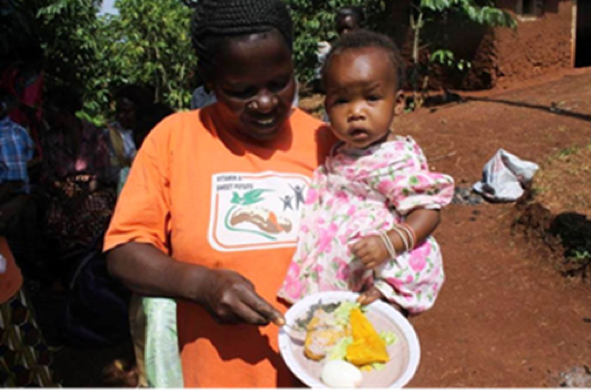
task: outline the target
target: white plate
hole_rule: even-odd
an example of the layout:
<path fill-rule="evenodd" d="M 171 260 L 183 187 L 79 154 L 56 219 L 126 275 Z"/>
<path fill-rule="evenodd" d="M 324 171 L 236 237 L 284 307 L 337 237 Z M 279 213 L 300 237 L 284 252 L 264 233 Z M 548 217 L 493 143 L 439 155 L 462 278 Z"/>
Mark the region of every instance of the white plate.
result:
<path fill-rule="evenodd" d="M 412 378 L 417 370 L 420 359 L 420 345 L 415 331 L 407 319 L 391 306 L 381 301 L 377 301 L 368 306 L 366 315 L 378 332 L 389 330 L 394 331 L 397 337 L 396 343 L 388 347 L 390 360 L 384 369 L 377 371 L 363 372 L 364 378 L 361 387 L 375 387 L 382 388 L 386 387 L 399 388 L 405 386 Z M 302 382 L 311 387 L 322 388 L 328 387 L 319 379 L 323 363 L 307 359 L 303 353 L 303 344 L 291 338 L 282 328 L 279 333 L 279 350 L 288 367 Z M 298 319 L 305 317 L 311 306 L 320 302 L 324 304 L 337 303 L 345 301 L 355 301 L 359 295 L 351 292 L 323 292 L 305 297 L 292 306 L 285 314 L 285 318 L 288 325 L 294 325 Z"/>

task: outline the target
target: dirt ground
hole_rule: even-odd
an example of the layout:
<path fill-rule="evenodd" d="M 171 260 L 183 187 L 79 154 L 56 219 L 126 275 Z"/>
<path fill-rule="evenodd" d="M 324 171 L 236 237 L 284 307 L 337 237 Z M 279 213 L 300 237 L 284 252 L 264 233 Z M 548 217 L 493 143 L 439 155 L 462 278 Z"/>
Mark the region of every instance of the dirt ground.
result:
<path fill-rule="evenodd" d="M 452 205 L 443 212 L 443 223 L 435 235 L 442 247 L 447 276 L 447 282 L 434 309 L 411 320 L 418 333 L 422 349 L 420 367 L 410 387 L 524 387 L 591 386 L 591 283 L 562 277 L 545 258 L 519 236 L 513 235 L 511 226 L 516 214 L 513 204 L 492 205 L 484 203 L 476 205 Z M 539 162 L 562 150 L 591 143 L 591 70 L 563 74 L 509 89 L 463 95 L 466 102 L 428 108 L 400 116 L 395 122 L 397 133 L 412 135 L 424 149 L 433 169 L 454 175 L 458 186 L 469 187 L 480 178 L 483 165 L 500 147 L 527 160 Z M 132 354 L 128 346 L 92 351 L 64 349 L 56 355 L 56 366 L 66 386 L 104 386 L 103 368 L 115 358 L 128 358 Z"/>
<path fill-rule="evenodd" d="M 572 368 L 582 368 L 590 363 L 591 337 L 591 287 L 578 281 L 567 281 L 554 270 L 551 265 L 529 253 L 518 239 L 511 236 L 510 227 L 511 206 L 453 206 L 444 213 L 444 221 L 436 236 L 442 246 L 447 275 L 446 285 L 434 309 L 412 321 L 420 338 L 422 353 L 420 368 L 410 386 L 415 387 L 532 387 L 557 386 L 564 381 L 560 373 L 570 373 Z"/>
<path fill-rule="evenodd" d="M 498 387 L 591 386 L 591 285 L 577 279 L 567 280 L 555 271 L 552 263 L 542 258 L 518 236 L 512 235 L 511 225 L 516 213 L 512 204 L 495 205 L 481 204 L 476 206 L 452 205 L 443 212 L 443 223 L 435 235 L 442 246 L 447 275 L 447 283 L 434 309 L 412 321 L 421 340 L 422 354 L 420 367 L 410 387 Z M 466 98 L 467 102 L 431 109 L 425 108 L 411 115 L 401 116 L 396 123 L 398 132 L 412 134 L 424 149 L 434 169 L 452 174 L 460 186 L 468 187 L 480 178 L 483 165 L 500 147 L 525 159 L 540 162 L 553 153 L 591 142 L 591 71 L 564 76 L 560 79 L 502 93 L 478 94 Z"/>

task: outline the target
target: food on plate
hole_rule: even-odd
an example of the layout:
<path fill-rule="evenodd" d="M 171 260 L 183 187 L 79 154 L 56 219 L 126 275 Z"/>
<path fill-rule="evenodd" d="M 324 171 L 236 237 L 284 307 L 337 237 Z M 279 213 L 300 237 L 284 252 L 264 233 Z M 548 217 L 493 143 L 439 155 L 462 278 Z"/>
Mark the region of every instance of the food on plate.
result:
<path fill-rule="evenodd" d="M 347 325 L 340 325 L 336 319 L 334 312 L 327 312 L 322 309 L 318 309 L 314 314 L 307 326 L 307 330 L 304 347 L 304 354 L 309 358 L 317 361 L 322 360 L 331 349 L 343 338 L 351 335 Z"/>
<path fill-rule="evenodd" d="M 355 366 L 350 363 L 343 360 L 333 360 L 326 362 L 322 370 L 320 378 L 329 387 L 344 388 L 359 387 L 363 379 L 362 372 Z"/>
<path fill-rule="evenodd" d="M 306 318 L 297 323 L 306 327 L 306 337 L 304 343 L 304 355 L 308 358 L 315 361 L 327 360 L 329 362 L 336 360 L 344 360 L 362 370 L 377 369 L 389 360 L 387 346 L 394 343 L 397 339 L 392 331 L 384 331 L 379 334 L 363 312 L 360 305 L 354 302 L 346 301 L 338 304 L 318 304 L 313 307 Z"/>
<path fill-rule="evenodd" d="M 357 366 L 363 366 L 375 363 L 386 363 L 389 359 L 385 341 L 377 333 L 372 325 L 358 307 L 351 310 L 350 317 L 351 332 L 353 337 L 353 342 L 347 348 L 346 355 L 346 359 L 353 364 Z"/>

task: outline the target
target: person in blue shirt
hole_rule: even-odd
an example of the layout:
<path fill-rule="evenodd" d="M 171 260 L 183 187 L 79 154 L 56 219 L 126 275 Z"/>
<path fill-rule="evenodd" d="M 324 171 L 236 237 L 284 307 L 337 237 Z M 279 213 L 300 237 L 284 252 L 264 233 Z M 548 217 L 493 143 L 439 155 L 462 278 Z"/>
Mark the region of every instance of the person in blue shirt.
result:
<path fill-rule="evenodd" d="M 29 179 L 27 168 L 27 162 L 32 159 L 34 151 L 34 144 L 26 129 L 11 120 L 8 115 L 9 106 L 11 101 L 10 96 L 5 92 L 0 91 L 0 186 L 4 189 L 8 189 L 10 183 L 10 188 L 28 188 Z"/>
<path fill-rule="evenodd" d="M 8 112 L 16 101 L 6 90 L 0 90 L 0 236 L 5 235 L 24 274 L 31 275 L 39 271 L 39 261 L 36 253 L 37 235 L 37 208 L 31 196 L 28 168 L 28 163 L 33 157 L 35 149 L 34 143 L 26 129 L 9 118 Z"/>
<path fill-rule="evenodd" d="M 29 192 L 29 178 L 27 168 L 27 162 L 32 159 L 34 152 L 34 144 L 26 129 L 12 121 L 7 114 L 12 101 L 10 95 L 4 91 L 0 91 L 0 232 L 7 231 L 9 224 L 20 211 L 26 201 L 27 195 Z"/>

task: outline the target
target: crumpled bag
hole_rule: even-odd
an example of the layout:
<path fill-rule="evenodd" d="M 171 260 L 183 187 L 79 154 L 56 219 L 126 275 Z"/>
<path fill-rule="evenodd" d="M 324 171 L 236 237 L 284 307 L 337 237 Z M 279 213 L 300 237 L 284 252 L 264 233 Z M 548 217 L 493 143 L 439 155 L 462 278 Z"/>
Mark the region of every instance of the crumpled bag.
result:
<path fill-rule="evenodd" d="M 532 180 L 539 167 L 536 163 L 523 160 L 503 149 L 499 149 L 493 158 L 488 161 L 484 167 L 483 172 L 483 179 L 473 185 L 473 189 L 488 200 L 494 202 L 510 202 L 515 201 L 523 195 L 524 189 Z"/>

